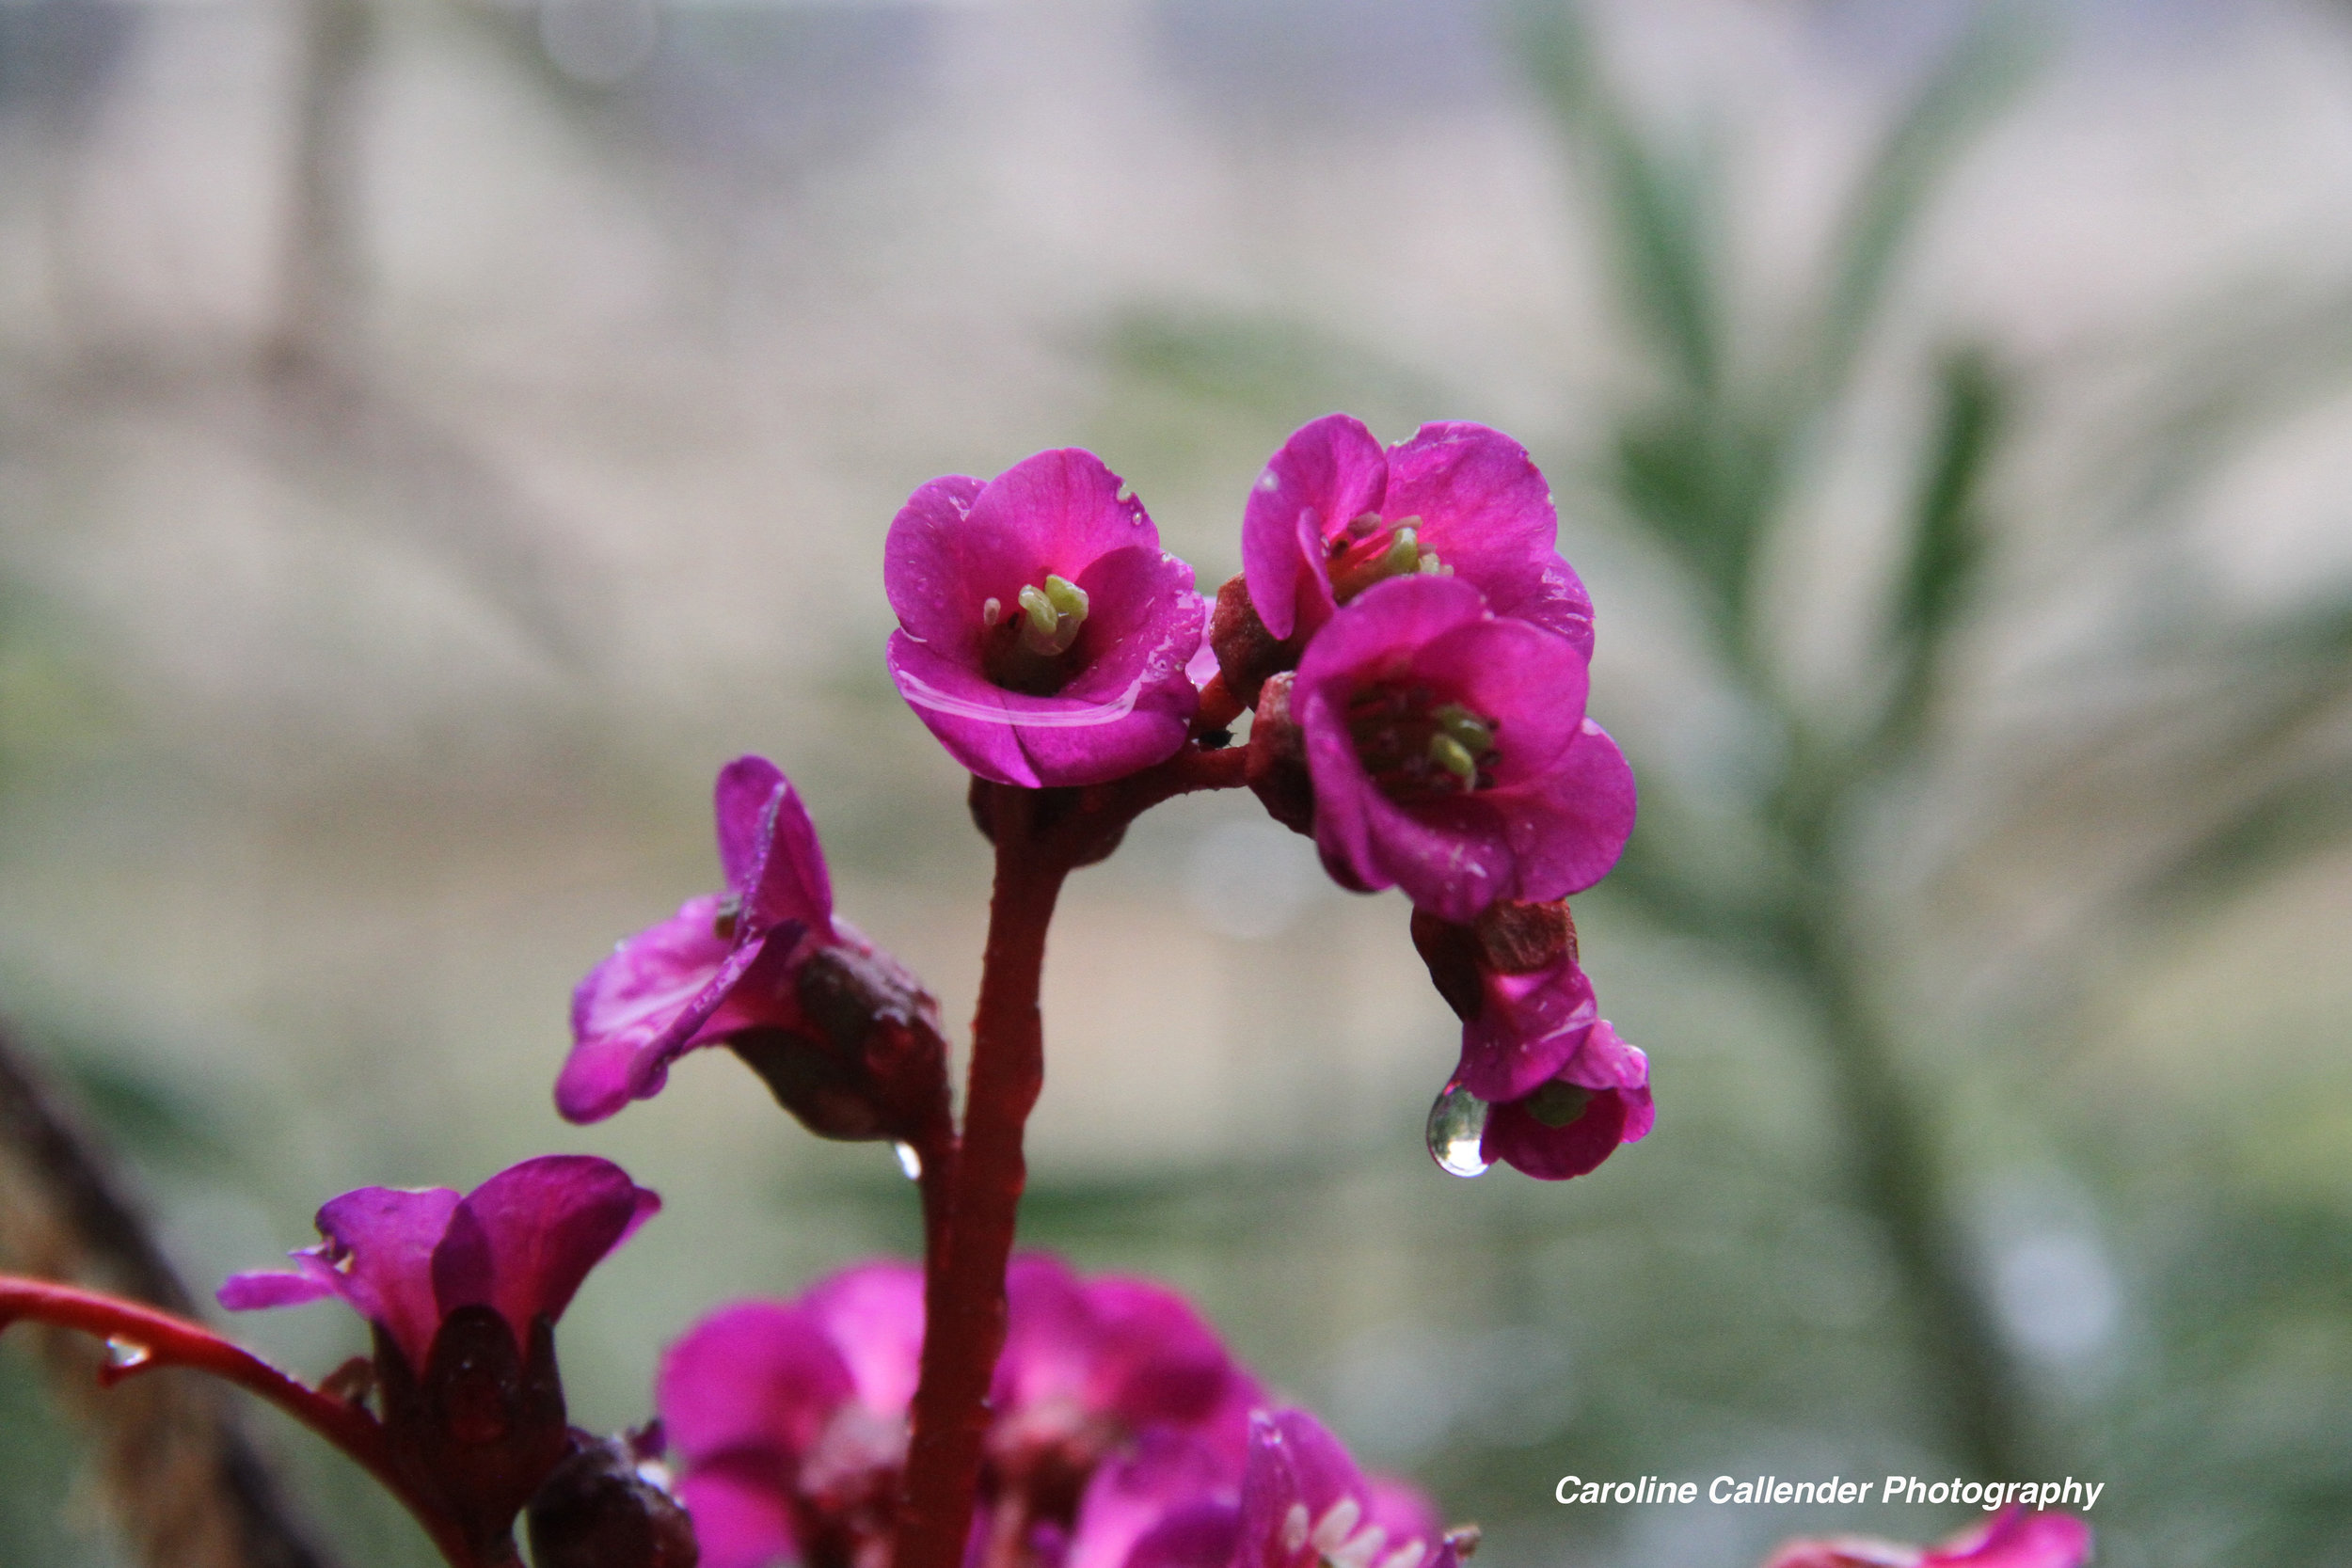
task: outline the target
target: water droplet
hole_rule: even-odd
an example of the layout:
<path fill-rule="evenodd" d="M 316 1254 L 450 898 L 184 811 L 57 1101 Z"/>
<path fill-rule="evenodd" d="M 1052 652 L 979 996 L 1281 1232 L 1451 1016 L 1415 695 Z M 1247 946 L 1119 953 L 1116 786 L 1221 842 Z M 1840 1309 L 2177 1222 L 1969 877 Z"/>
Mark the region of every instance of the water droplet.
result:
<path fill-rule="evenodd" d="M 1450 1082 L 1433 1103 L 1426 1125 L 1427 1147 L 1433 1159 L 1441 1168 L 1457 1177 L 1473 1178 L 1484 1174 L 1489 1165 L 1480 1151 L 1489 1106 L 1456 1082 Z"/>
<path fill-rule="evenodd" d="M 120 1336 L 108 1338 L 105 1344 L 106 1363 L 109 1370 L 119 1372 L 130 1372 L 144 1367 L 152 1359 L 152 1350 L 145 1344 Z"/>
<path fill-rule="evenodd" d="M 924 1170 L 920 1154 L 912 1145 L 904 1142 L 894 1142 L 892 1148 L 902 1172 L 910 1180 L 919 1180 Z"/>

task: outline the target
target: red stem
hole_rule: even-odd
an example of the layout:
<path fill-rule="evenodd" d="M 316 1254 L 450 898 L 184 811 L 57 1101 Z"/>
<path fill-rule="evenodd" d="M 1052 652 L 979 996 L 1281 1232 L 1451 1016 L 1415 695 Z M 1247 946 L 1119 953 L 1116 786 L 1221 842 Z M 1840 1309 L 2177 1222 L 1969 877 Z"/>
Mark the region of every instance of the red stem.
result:
<path fill-rule="evenodd" d="M 1043 1067 L 1040 994 L 1046 932 L 1070 861 L 1030 832 L 1036 793 L 999 786 L 989 795 L 997 861 L 981 988 L 975 1022 L 962 1139 L 957 1158 L 944 1260 L 927 1269 L 927 1324 L 904 1486 L 904 1510 L 893 1568 L 959 1568 L 968 1534 L 988 1417 L 986 1398 L 1006 1331 L 1005 1278 L 1025 1173 L 1022 1132 L 1042 1085 Z"/>
<path fill-rule="evenodd" d="M 157 1366 L 183 1366 L 208 1372 L 242 1387 L 278 1407 L 353 1459 L 404 1503 L 425 1529 L 453 1568 L 498 1568 L 479 1558 L 455 1524 L 444 1518 L 400 1474 L 380 1424 L 363 1409 L 307 1386 L 199 1323 L 149 1307 L 57 1282 L 0 1275 L 0 1332 L 20 1319 L 45 1323 L 144 1349 L 147 1356 L 131 1363 L 101 1367 L 100 1379 L 105 1387 Z"/>
<path fill-rule="evenodd" d="M 893 1568 L 960 1568 L 969 1534 L 989 1416 L 986 1401 L 1006 1332 L 1006 1275 L 1025 1175 L 1023 1132 L 1044 1081 L 1040 998 L 1047 931 L 1061 885 L 1074 866 L 1098 855 L 1107 830 L 1176 795 L 1242 784 L 1244 752 L 1188 745 L 1166 762 L 1122 781 L 1069 794 L 985 785 L 987 817 L 995 849 L 995 876 L 960 1145 L 949 1141 L 952 1163 L 944 1203 L 934 1203 L 930 1153 L 925 1149 L 927 1324 Z"/>

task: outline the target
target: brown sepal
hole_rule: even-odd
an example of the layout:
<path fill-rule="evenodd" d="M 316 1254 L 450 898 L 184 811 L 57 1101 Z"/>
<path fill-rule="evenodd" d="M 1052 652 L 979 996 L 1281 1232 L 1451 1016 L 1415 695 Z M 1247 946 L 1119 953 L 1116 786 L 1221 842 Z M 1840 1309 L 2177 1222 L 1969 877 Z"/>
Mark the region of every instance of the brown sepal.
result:
<path fill-rule="evenodd" d="M 1225 683 L 1236 700 L 1248 708 L 1258 705 L 1263 685 L 1272 674 L 1296 667 L 1302 639 L 1278 640 L 1267 630 L 1248 594 L 1244 575 L 1236 575 L 1219 587 L 1210 619 L 1208 636 Z"/>
<path fill-rule="evenodd" d="M 1246 752 L 1245 781 L 1276 820 L 1304 835 L 1313 832 L 1314 796 L 1300 733 L 1290 713 L 1289 698 L 1294 677 L 1288 671 L 1267 677 L 1260 694 Z"/>

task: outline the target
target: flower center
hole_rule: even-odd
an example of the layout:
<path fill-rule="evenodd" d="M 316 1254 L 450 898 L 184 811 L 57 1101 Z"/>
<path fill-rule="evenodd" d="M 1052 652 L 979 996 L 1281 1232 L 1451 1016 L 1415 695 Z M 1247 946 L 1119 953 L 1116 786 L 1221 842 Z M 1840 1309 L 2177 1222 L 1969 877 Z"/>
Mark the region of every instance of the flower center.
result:
<path fill-rule="evenodd" d="M 1556 1129 L 1569 1125 L 1583 1114 L 1593 1098 L 1589 1090 L 1554 1079 L 1544 1084 L 1530 1095 L 1525 1102 L 1525 1109 L 1532 1117 L 1545 1127 Z"/>
<path fill-rule="evenodd" d="M 1427 687 L 1390 683 L 1360 689 L 1350 700 L 1347 722 L 1359 759 L 1382 793 L 1402 805 L 1493 787 L 1500 721 L 1480 715 L 1459 702 L 1438 703 Z"/>
<path fill-rule="evenodd" d="M 1413 515 L 1390 525 L 1373 513 L 1364 513 L 1349 522 L 1327 543 L 1327 564 L 1336 601 L 1345 603 L 1380 580 L 1403 575 L 1452 575 L 1452 568 L 1442 563 L 1435 553 L 1422 546 L 1417 536 L 1421 518 Z"/>
<path fill-rule="evenodd" d="M 1009 617 L 1002 601 L 993 596 L 983 601 L 983 671 L 995 685 L 1034 696 L 1058 693 L 1074 673 L 1071 653 L 1086 623 L 1089 610 L 1089 594 L 1070 579 L 1049 573 L 1041 585 L 1024 585 Z"/>

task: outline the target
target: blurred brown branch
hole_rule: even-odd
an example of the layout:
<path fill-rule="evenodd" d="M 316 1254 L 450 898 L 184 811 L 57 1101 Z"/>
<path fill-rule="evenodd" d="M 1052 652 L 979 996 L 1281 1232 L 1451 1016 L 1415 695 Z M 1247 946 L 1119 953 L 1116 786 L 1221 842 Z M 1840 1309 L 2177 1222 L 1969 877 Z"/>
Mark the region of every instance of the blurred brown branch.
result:
<path fill-rule="evenodd" d="M 106 1496 L 122 1533 L 140 1562 L 161 1568 L 330 1568 L 330 1562 L 290 1514 L 272 1472 L 241 1432 L 221 1390 L 189 1377 L 169 1372 L 99 1392 L 95 1351 L 78 1336 L 47 1333 L 41 1341 L 54 1389 L 87 1424 L 95 1437 Z M 4 1034 L 0 1034 L 0 1268 L 103 1287 L 176 1312 L 195 1315 L 195 1305 L 105 1156 Z"/>

